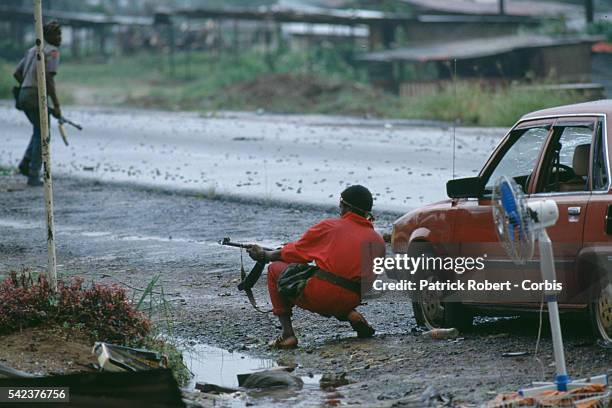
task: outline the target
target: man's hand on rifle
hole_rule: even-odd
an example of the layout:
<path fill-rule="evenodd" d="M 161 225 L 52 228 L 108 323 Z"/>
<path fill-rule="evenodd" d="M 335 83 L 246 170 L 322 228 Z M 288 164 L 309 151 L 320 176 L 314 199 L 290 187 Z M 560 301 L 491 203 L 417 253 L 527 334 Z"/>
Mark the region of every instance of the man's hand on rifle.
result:
<path fill-rule="evenodd" d="M 265 250 L 258 245 L 252 244 L 247 247 L 247 251 L 250 257 L 257 262 L 265 262 L 263 263 L 278 261 L 282 260 L 281 255 L 281 249 L 273 250 Z"/>
<path fill-rule="evenodd" d="M 52 108 L 51 113 L 56 119 L 60 119 L 62 117 L 62 113 L 59 105 L 57 105 Z"/>
<path fill-rule="evenodd" d="M 249 255 L 254 261 L 259 262 L 266 262 L 267 260 L 266 251 L 258 245 L 255 244 L 248 246 L 247 251 Z"/>

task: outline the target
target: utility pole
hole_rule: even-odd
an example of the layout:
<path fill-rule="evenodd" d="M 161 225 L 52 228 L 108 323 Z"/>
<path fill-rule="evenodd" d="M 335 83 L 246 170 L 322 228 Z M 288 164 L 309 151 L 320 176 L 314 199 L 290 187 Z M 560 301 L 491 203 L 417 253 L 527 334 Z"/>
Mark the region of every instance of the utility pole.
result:
<path fill-rule="evenodd" d="M 594 1 L 592 0 L 585 0 L 585 9 L 586 21 L 588 25 L 594 21 Z"/>
<path fill-rule="evenodd" d="M 49 118 L 48 109 L 45 68 L 46 66 L 44 50 L 43 20 L 42 15 L 42 0 L 34 0 L 34 12 L 36 39 L 36 61 L 38 89 L 41 143 L 43 166 L 44 194 L 46 211 L 47 229 L 48 259 L 48 266 L 47 273 L 49 282 L 53 291 L 57 291 L 56 255 L 54 237 L 55 233 L 54 224 L 53 196 L 51 170 Z"/>
<path fill-rule="evenodd" d="M 499 14 L 501 15 L 505 15 L 505 0 L 499 0 Z"/>

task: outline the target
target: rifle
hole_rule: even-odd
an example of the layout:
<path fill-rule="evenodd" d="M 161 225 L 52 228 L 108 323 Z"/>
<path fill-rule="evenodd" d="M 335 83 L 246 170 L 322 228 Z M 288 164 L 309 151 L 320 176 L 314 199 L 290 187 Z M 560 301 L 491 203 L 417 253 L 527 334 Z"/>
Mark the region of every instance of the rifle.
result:
<path fill-rule="evenodd" d="M 57 117 L 58 123 L 59 131 L 65 145 L 68 146 L 69 144 L 67 138 L 67 134 L 63 124 L 67 124 L 72 126 L 79 130 L 79 131 L 82 130 L 82 126 L 79 125 L 62 116 L 58 118 Z"/>
<path fill-rule="evenodd" d="M 251 244 L 247 244 L 232 242 L 230 238 L 226 237 L 219 241 L 220 245 L 236 247 L 240 248 L 247 249 L 251 246 Z M 263 250 L 270 251 L 275 250 L 270 248 L 265 247 L 262 247 Z"/>
<path fill-rule="evenodd" d="M 241 281 L 238 286 L 238 290 L 245 292 L 250 302 L 256 311 L 267 312 L 260 310 L 252 292 L 252 288 L 259 279 L 264 269 L 266 263 L 264 262 L 258 261 L 247 275 L 244 269 L 244 265 L 242 263 L 242 256 L 241 259 Z M 252 245 L 247 244 L 232 242 L 230 238 L 226 237 L 219 241 L 220 245 L 235 247 L 243 249 L 247 249 Z M 269 251 L 274 250 L 270 248 L 262 247 L 263 250 Z"/>

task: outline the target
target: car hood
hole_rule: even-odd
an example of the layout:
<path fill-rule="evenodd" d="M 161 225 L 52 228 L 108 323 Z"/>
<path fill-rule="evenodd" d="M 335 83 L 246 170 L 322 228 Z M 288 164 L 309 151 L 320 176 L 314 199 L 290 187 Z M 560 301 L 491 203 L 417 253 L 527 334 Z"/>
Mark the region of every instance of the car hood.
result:
<path fill-rule="evenodd" d="M 405 214 L 399 218 L 394 222 L 394 225 L 401 225 L 406 224 L 410 222 L 415 222 L 422 216 L 428 213 L 446 210 L 450 208 L 453 200 L 451 199 L 447 199 L 441 201 L 435 202 L 413 210 Z"/>

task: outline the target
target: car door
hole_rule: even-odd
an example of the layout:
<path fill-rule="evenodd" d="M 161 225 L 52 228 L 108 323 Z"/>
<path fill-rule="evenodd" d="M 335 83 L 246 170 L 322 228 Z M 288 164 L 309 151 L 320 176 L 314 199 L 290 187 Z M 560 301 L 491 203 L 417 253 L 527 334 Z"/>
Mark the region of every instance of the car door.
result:
<path fill-rule="evenodd" d="M 605 129 L 605 122 L 602 118 L 598 126 L 593 146 L 591 175 L 592 173 L 591 186 L 592 192 L 585 218 L 584 241 L 576 272 L 578 283 L 576 290 L 576 301 L 585 303 L 589 307 L 590 317 L 601 337 L 608 340 L 612 338 L 612 195 L 609 158 L 610 154 L 609 137 Z"/>
<path fill-rule="evenodd" d="M 455 223 L 452 241 L 458 243 L 461 257 L 485 257 L 485 268 L 464 273 L 459 279 L 466 281 L 470 280 L 496 282 L 508 281 L 519 283 L 527 276 L 531 276 L 538 266 L 535 262 L 530 262 L 518 268 L 508 256 L 499 241 L 493 220 L 491 196 L 495 182 L 502 176 L 512 177 L 527 193 L 551 131 L 554 119 L 521 122 L 511 130 L 490 158 L 480 174 L 485 186 L 485 191 L 482 197 L 477 199 L 464 199 L 454 200 L 453 207 Z M 524 303 L 528 300 L 520 298 L 522 291 L 513 288 L 507 292 L 497 292 L 489 291 L 469 294 L 465 302 L 487 303 L 491 304 Z"/>
<path fill-rule="evenodd" d="M 529 200 L 553 199 L 556 203 L 559 211 L 559 218 L 556 224 L 548 228 L 547 232 L 553 244 L 557 280 L 563 284 L 563 289 L 559 294 L 559 301 L 569 308 L 576 300 L 579 277 L 576 273 L 578 255 L 583 247 L 584 230 L 591 194 L 591 148 L 596 130 L 601 125 L 596 117 L 575 117 L 561 117 L 555 123 L 542 160 L 539 167 L 538 178 L 534 183 L 534 191 Z M 537 270 L 525 277 L 534 281 L 541 281 L 541 273 Z M 539 260 L 537 246 L 534 260 Z"/>

